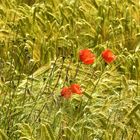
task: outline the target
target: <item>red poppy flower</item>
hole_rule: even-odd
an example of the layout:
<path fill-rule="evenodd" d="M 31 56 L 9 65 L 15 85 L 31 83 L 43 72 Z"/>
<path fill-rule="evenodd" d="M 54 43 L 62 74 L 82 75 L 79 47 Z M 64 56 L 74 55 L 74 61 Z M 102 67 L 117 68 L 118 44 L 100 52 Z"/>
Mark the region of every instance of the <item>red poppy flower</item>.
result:
<path fill-rule="evenodd" d="M 85 64 L 93 64 L 95 60 L 95 56 L 90 50 L 86 49 L 82 50 L 80 50 L 79 55 L 80 60 Z"/>
<path fill-rule="evenodd" d="M 102 57 L 106 63 L 110 63 L 114 61 L 116 58 L 116 57 L 111 50 L 107 49 L 102 52 Z"/>
<path fill-rule="evenodd" d="M 70 87 L 70 88 L 72 92 L 72 93 L 81 94 L 82 94 L 82 92 L 80 86 L 81 85 L 76 84 L 72 84 Z"/>
<path fill-rule="evenodd" d="M 71 89 L 68 87 L 64 87 L 61 92 L 61 96 L 62 96 L 66 98 L 70 98 L 72 93 Z"/>

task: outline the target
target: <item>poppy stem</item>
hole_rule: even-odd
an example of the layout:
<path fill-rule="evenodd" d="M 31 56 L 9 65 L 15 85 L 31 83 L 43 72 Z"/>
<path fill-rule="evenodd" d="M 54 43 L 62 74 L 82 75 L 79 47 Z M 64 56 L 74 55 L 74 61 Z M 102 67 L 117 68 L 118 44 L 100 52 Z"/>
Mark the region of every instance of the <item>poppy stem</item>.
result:
<path fill-rule="evenodd" d="M 79 71 L 79 67 L 81 63 L 79 61 L 77 66 L 75 75 L 73 79 L 75 80 L 77 75 Z"/>

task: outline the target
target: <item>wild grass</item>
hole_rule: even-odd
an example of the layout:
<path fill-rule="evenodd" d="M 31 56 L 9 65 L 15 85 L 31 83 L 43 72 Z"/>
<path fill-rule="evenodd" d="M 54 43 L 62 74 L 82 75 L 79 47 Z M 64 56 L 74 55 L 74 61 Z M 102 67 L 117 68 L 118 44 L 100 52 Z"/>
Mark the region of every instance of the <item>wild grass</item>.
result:
<path fill-rule="evenodd" d="M 140 47 L 140 5 L 139 0 L 131 1 L 133 0 L 101 0 L 49 0 L 45 1 L 41 0 L 0 0 L 0 140 L 140 140 Z M 68 100 L 59 95 L 63 86 L 67 86 L 71 83 L 76 83 L 80 84 L 83 90 L 83 96 L 76 95 Z M 96 55 L 96 60 L 94 64 L 90 66 L 85 65 L 80 62 L 78 56 L 79 49 L 90 48 Z M 117 57 L 114 63 L 106 65 L 101 57 L 101 53 L 105 48 L 110 48 Z"/>

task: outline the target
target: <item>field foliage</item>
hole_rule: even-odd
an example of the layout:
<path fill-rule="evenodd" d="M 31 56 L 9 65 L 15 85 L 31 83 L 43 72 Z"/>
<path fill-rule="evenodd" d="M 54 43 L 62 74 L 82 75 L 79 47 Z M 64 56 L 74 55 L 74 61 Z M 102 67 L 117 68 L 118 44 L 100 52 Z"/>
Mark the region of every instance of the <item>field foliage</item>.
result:
<path fill-rule="evenodd" d="M 0 0 L 0 140 L 140 140 L 140 0 Z M 72 83 L 77 83 L 81 85 L 83 92 L 82 96 L 75 95 L 68 99 L 62 98 L 60 93 L 63 87 Z M 89 48 L 96 56 L 96 62 L 92 65 L 85 65 L 80 62 L 78 54 L 80 49 Z M 118 58 L 112 64 L 105 64 L 101 56 L 101 52 L 107 48 L 110 48 Z"/>

